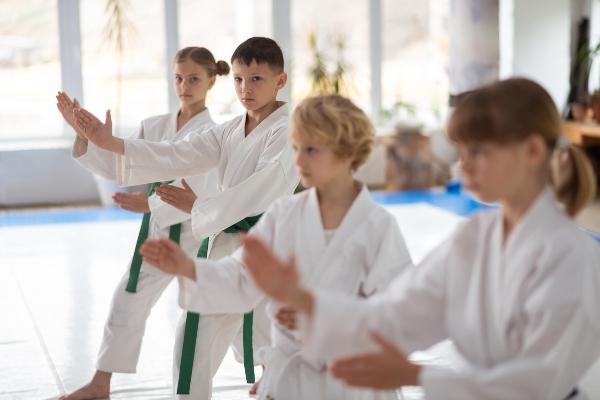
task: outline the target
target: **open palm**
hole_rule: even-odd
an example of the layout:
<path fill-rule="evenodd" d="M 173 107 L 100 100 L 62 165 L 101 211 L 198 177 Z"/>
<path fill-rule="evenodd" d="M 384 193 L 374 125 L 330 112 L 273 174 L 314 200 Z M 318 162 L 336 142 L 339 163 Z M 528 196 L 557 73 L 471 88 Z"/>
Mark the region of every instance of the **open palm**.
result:
<path fill-rule="evenodd" d="M 186 276 L 190 273 L 189 269 L 194 267 L 193 261 L 185 253 L 179 245 L 168 239 L 163 239 L 156 240 L 146 240 L 140 249 L 140 253 L 145 261 L 166 273 L 173 275 Z"/>
<path fill-rule="evenodd" d="M 78 136 L 79 136 L 83 139 L 87 140 L 75 123 L 75 119 L 72 111 L 76 108 L 80 108 L 80 104 L 75 97 L 72 101 L 69 97 L 65 92 L 58 92 L 56 97 L 57 101 L 57 107 L 60 112 L 66 123 L 74 129 Z"/>
<path fill-rule="evenodd" d="M 79 108 L 75 108 L 73 111 L 73 115 L 75 120 L 75 124 L 84 135 L 93 143 L 100 148 L 105 149 L 108 147 L 112 139 L 112 123 L 110 111 L 109 109 L 106 113 L 106 118 L 104 124 L 96 117 L 85 109 Z"/>
<path fill-rule="evenodd" d="M 258 287 L 266 294 L 278 302 L 288 304 L 292 302 L 300 290 L 299 281 L 299 275 L 293 257 L 286 263 L 279 260 L 275 255 L 270 248 L 265 245 L 261 240 L 254 236 L 248 235 L 244 240 L 243 262 Z"/>

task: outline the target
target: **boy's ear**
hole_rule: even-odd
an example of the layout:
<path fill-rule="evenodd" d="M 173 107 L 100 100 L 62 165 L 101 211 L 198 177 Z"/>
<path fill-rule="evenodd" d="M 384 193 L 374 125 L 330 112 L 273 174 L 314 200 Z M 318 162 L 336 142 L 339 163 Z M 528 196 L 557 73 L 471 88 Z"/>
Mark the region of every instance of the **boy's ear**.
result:
<path fill-rule="evenodd" d="M 287 82 L 287 78 L 288 78 L 287 74 L 285 72 L 281 72 L 279 75 L 277 85 L 276 87 L 278 91 L 279 90 L 283 89 L 283 88 Z"/>

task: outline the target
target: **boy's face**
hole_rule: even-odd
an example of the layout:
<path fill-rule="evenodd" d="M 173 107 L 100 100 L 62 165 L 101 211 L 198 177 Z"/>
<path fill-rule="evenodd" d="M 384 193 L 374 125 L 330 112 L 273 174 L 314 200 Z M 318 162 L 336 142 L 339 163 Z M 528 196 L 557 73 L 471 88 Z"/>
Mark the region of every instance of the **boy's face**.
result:
<path fill-rule="evenodd" d="M 266 63 L 258 64 L 253 60 L 250 65 L 245 65 L 236 60 L 232 64 L 232 68 L 235 88 L 239 100 L 246 110 L 251 111 L 255 111 L 276 100 L 277 92 L 284 87 L 288 76 L 283 72 L 277 74 Z"/>
<path fill-rule="evenodd" d="M 311 141 L 293 134 L 289 139 L 295 151 L 295 161 L 296 169 L 301 179 L 302 185 L 304 188 L 316 187 L 317 189 L 326 187 L 341 179 L 343 180 L 352 175 L 350 166 L 352 161 L 350 158 L 341 158 L 334 153 L 330 148 L 320 143 Z"/>

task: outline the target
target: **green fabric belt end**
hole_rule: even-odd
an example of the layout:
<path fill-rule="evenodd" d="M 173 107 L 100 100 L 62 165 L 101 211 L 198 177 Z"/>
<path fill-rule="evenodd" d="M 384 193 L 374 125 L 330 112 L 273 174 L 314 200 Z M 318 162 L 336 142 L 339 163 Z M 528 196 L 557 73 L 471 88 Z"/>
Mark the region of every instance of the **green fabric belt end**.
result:
<path fill-rule="evenodd" d="M 178 383 L 177 394 L 189 394 L 189 390 L 191 381 L 198 329 L 198 324 L 200 315 L 188 312 L 187 316 L 183 342 L 179 376 Z M 247 383 L 255 383 L 252 337 L 253 311 L 244 315 L 243 333 L 244 365 Z M 229 227 L 222 232 L 226 233 L 236 233 L 241 229 L 248 230 L 253 227 L 263 214 L 256 216 L 248 217 Z M 198 251 L 197 258 L 207 258 L 209 243 L 209 238 L 205 238 L 202 242 Z M 191 314 L 198 316 L 190 322 L 191 327 L 188 330 L 188 323 Z"/>
<path fill-rule="evenodd" d="M 255 383 L 254 365 L 253 352 L 253 311 L 244 315 L 243 324 L 243 346 L 244 366 L 246 379 L 247 383 Z"/>
<path fill-rule="evenodd" d="M 132 293 L 136 293 L 138 280 L 142 262 L 142 257 L 139 253 L 139 249 L 148 237 L 149 229 L 149 225 L 151 213 L 145 213 L 143 217 L 134 252 L 130 269 L 130 274 L 125 291 Z M 155 188 L 161 184 L 161 182 L 152 183 L 148 196 L 149 198 L 154 192 Z"/>
<path fill-rule="evenodd" d="M 196 340 L 200 317 L 200 314 L 188 312 L 186 318 L 186 322 L 184 334 L 184 339 L 181 357 L 177 390 L 177 394 L 190 394 L 191 377 L 193 366 L 195 352 Z M 188 337 L 193 337 L 193 340 L 188 340 Z"/>

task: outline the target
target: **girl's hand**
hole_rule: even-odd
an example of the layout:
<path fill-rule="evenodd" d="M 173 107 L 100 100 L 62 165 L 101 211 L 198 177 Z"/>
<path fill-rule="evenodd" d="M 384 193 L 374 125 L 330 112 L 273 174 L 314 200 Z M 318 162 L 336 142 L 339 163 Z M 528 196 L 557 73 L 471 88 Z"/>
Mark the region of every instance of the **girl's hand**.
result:
<path fill-rule="evenodd" d="M 120 192 L 116 192 L 112 197 L 114 202 L 122 209 L 133 212 L 138 213 L 146 213 L 150 212 L 148 201 L 146 194 L 139 192 L 135 192 L 131 194 L 127 193 Z"/>
<path fill-rule="evenodd" d="M 253 280 L 258 287 L 267 295 L 280 303 L 292 305 L 297 310 L 312 315 L 314 300 L 312 294 L 301 288 L 299 281 L 299 276 L 293 256 L 287 263 L 281 262 L 267 246 L 259 239 L 252 235 L 246 235 L 243 239 L 243 261 Z"/>
<path fill-rule="evenodd" d="M 373 388 L 373 389 L 386 390 L 396 389 L 404 386 L 419 386 L 419 382 L 420 366 L 412 363 L 408 360 L 405 354 L 392 343 L 375 332 L 371 332 L 371 338 L 380 345 L 380 352 L 361 355 L 339 360 L 333 363 L 329 369 L 333 376 L 340 379 L 350 386 Z"/>
<path fill-rule="evenodd" d="M 158 240 L 146 240 L 140 249 L 139 253 L 143 256 L 143 260 L 156 267 L 164 272 L 173 275 L 184 276 L 196 281 L 195 266 L 193 260 L 188 257 L 178 244 L 168 239 L 162 238 Z"/>
<path fill-rule="evenodd" d="M 173 185 L 163 184 L 155 188 L 155 193 L 166 203 L 186 213 L 191 214 L 193 206 L 198 197 L 183 178 L 182 181 L 183 189 Z"/>
<path fill-rule="evenodd" d="M 77 99 L 75 97 L 72 102 L 68 95 L 64 92 L 59 91 L 56 97 L 57 101 L 57 107 L 64 119 L 67 124 L 73 128 L 79 138 L 87 142 L 87 139 L 83 133 L 79 129 L 76 125 L 73 113 L 74 108 L 80 108 L 80 105 Z"/>
<path fill-rule="evenodd" d="M 124 155 L 124 145 L 123 140 L 112 135 L 112 123 L 110 111 L 107 109 L 105 123 L 103 123 L 95 116 L 83 108 L 74 108 L 73 113 L 75 124 L 84 135 L 88 139 L 97 146 L 102 149 L 107 150 L 120 155 Z"/>
<path fill-rule="evenodd" d="M 280 308 L 275 316 L 276 319 L 279 324 L 284 326 L 290 330 L 297 330 L 297 314 L 298 314 L 297 310 L 289 306 L 285 306 Z"/>

